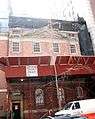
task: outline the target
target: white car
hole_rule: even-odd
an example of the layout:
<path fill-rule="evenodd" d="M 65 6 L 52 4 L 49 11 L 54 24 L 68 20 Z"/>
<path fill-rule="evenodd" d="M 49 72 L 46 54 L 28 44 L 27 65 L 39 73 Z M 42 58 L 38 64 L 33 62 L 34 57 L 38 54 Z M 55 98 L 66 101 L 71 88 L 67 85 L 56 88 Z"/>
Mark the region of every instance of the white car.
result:
<path fill-rule="evenodd" d="M 49 116 L 41 118 L 42 119 L 89 119 L 87 117 L 81 116 L 73 116 L 69 117 L 71 116 L 65 116 L 62 115 L 58 116 L 53 116 L 55 117 Z"/>

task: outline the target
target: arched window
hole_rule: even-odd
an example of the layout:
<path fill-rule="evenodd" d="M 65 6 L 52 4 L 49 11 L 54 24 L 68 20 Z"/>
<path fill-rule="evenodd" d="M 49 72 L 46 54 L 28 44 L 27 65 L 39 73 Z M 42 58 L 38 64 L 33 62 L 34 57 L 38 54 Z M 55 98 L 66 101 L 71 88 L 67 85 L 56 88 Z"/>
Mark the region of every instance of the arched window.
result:
<path fill-rule="evenodd" d="M 77 89 L 77 97 L 79 98 L 83 97 L 83 90 L 81 86 L 78 86 Z"/>
<path fill-rule="evenodd" d="M 59 88 L 59 97 L 60 101 L 64 101 L 65 99 L 64 89 L 63 88 Z"/>
<path fill-rule="evenodd" d="M 42 89 L 36 89 L 35 94 L 36 105 L 43 105 L 44 103 L 44 94 Z"/>

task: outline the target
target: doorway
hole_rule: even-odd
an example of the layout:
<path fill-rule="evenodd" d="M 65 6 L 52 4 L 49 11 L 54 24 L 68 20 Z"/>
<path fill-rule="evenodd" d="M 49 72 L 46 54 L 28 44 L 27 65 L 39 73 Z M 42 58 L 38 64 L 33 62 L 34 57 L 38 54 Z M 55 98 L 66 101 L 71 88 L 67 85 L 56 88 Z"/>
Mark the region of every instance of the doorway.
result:
<path fill-rule="evenodd" d="M 15 119 L 21 119 L 21 107 L 20 103 L 12 103 L 12 118 Z"/>

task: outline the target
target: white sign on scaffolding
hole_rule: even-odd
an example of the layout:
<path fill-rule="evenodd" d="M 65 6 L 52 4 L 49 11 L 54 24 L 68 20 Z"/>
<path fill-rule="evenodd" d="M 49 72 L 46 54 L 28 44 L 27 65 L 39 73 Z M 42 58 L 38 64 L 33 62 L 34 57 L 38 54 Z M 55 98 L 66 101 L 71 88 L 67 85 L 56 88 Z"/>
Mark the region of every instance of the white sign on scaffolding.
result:
<path fill-rule="evenodd" d="M 26 66 L 26 75 L 27 77 L 31 77 L 38 76 L 38 69 L 37 65 L 30 65 Z"/>

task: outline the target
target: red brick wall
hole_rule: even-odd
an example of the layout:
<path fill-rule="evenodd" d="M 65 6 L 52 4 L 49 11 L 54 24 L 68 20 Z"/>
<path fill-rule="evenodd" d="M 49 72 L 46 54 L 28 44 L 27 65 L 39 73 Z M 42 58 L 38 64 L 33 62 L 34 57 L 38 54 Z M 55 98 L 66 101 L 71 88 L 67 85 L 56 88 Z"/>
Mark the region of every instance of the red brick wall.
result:
<path fill-rule="evenodd" d="M 7 56 L 8 48 L 7 50 L 8 42 L 8 41 L 3 39 L 2 41 L 0 37 L 0 50 L 1 48 L 0 52 L 0 56 L 4 57 Z"/>
<path fill-rule="evenodd" d="M 7 85 L 5 77 L 5 75 L 4 71 L 0 70 L 0 117 L 3 116 L 4 116 L 4 112 L 6 112 L 8 108 L 7 105 L 8 100 L 7 99 Z"/>
<path fill-rule="evenodd" d="M 40 83 L 36 83 L 38 82 L 34 83 L 32 82 L 29 86 L 29 83 L 24 83 L 20 85 L 16 86 L 18 85 L 10 86 L 12 85 L 8 84 L 10 88 L 10 91 L 18 89 L 23 93 L 23 104 L 24 118 L 26 119 L 30 119 L 29 115 L 30 117 L 31 114 L 31 119 L 38 119 L 45 114 L 49 115 L 48 114 L 49 110 L 52 109 L 54 111 L 58 109 L 58 103 L 56 89 L 55 83 L 47 83 L 49 84 L 45 83 L 46 84 Z M 87 98 L 87 93 L 85 87 L 85 83 L 81 83 L 80 81 L 80 83 L 76 81 L 73 82 L 69 81 L 60 81 L 59 83 L 59 87 L 64 89 L 65 96 L 65 100 L 62 101 L 62 108 L 64 104 L 72 100 L 74 100 L 78 99 L 77 96 L 76 91 L 76 87 L 80 85 L 82 88 L 83 86 L 83 92 L 84 96 L 83 99 Z M 39 88 L 43 89 L 44 93 L 44 105 L 37 106 L 35 102 L 35 91 L 38 87 Z M 30 108 L 32 112 L 29 114 L 29 110 Z"/>

